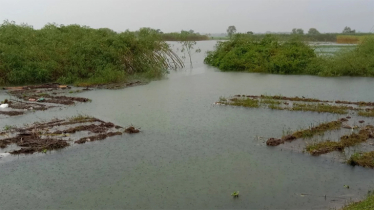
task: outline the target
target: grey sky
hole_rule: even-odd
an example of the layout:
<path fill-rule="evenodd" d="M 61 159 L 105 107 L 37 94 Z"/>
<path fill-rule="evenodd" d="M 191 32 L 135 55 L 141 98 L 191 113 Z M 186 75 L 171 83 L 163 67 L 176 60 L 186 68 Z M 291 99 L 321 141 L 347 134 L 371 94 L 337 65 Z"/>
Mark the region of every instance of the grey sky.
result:
<path fill-rule="evenodd" d="M 225 32 L 229 25 L 235 25 L 239 32 L 254 31 L 254 32 L 279 31 L 290 31 L 294 28 L 302 28 L 306 31 L 313 26 L 322 32 L 341 32 L 346 25 L 358 31 L 365 32 L 370 31 L 374 25 L 374 0 L 0 0 L 0 20 L 12 20 L 18 23 L 28 23 L 36 28 L 40 28 L 50 21 L 60 24 L 76 24 L 85 25 L 95 28 L 110 28 L 117 31 L 123 31 L 127 29 L 136 30 L 142 27 L 149 27 L 169 32 L 192 29 L 202 33 L 212 33 Z"/>

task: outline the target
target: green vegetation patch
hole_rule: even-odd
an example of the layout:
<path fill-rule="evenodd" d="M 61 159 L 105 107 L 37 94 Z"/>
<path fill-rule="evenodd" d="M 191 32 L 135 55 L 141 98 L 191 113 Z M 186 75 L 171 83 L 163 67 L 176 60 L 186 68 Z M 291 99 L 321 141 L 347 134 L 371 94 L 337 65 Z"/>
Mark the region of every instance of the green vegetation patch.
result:
<path fill-rule="evenodd" d="M 370 194 L 365 200 L 358 202 L 350 204 L 342 208 L 344 209 L 341 210 L 370 210 L 374 209 L 374 194 Z"/>
<path fill-rule="evenodd" d="M 225 42 L 219 42 L 216 46 L 216 50 L 208 52 L 205 62 L 210 65 L 215 66 L 224 71 L 237 71 L 260 72 L 280 74 L 302 74 L 300 70 L 306 67 L 316 55 L 313 50 L 306 44 L 298 40 L 294 39 L 284 42 L 279 42 L 275 36 L 268 35 L 261 39 L 260 40 L 250 35 L 239 34 L 234 36 L 234 38 Z"/>
<path fill-rule="evenodd" d="M 307 152 L 308 152 L 312 155 L 319 155 L 328 153 L 334 151 L 342 151 L 344 148 L 354 146 L 358 144 L 366 141 L 370 138 L 373 138 L 374 127 L 369 125 L 362 129 L 357 133 L 353 133 L 349 135 L 342 136 L 338 142 L 326 141 L 313 144 L 309 145 L 305 148 Z"/>
<path fill-rule="evenodd" d="M 127 31 L 122 33 L 118 33 L 106 28 L 98 29 L 93 29 L 85 26 L 73 25 L 64 26 L 64 25 L 49 24 L 36 31 L 33 27 L 25 24 L 17 25 L 13 22 L 5 21 L 0 27 L 0 85 L 8 85 L 55 82 L 70 84 L 84 82 L 91 84 L 101 84 L 123 82 L 132 76 L 139 74 L 145 77 L 154 78 L 162 77 L 168 70 L 184 66 L 181 59 L 171 50 L 169 46 L 155 30 L 144 28 L 136 32 Z"/>
<path fill-rule="evenodd" d="M 256 72 L 276 74 L 303 74 L 325 76 L 374 76 L 374 56 L 372 56 L 374 49 L 374 36 L 370 36 L 364 37 L 356 47 L 343 49 L 333 55 L 317 55 L 314 48 L 303 41 L 297 36 L 282 42 L 276 36 L 270 35 L 260 37 L 248 34 L 238 34 L 228 41 L 217 43 L 215 50 L 208 52 L 205 63 L 218 68 L 224 71 L 237 71 Z"/>
<path fill-rule="evenodd" d="M 370 151 L 372 152 L 360 153 L 356 153 L 352 155 L 348 161 L 348 164 L 353 165 L 353 166 L 358 165 L 360 166 L 374 168 L 374 151 Z"/>
<path fill-rule="evenodd" d="M 350 108 L 346 106 L 337 106 L 326 104 L 319 104 L 321 103 L 313 104 L 308 104 L 294 103 L 292 109 L 292 111 L 304 111 L 323 112 L 339 114 L 347 114 Z"/>
<path fill-rule="evenodd" d="M 374 109 L 370 109 L 370 110 L 363 111 L 363 110 L 358 112 L 358 115 L 361 116 L 370 117 L 374 117 Z"/>
<path fill-rule="evenodd" d="M 232 98 L 225 101 L 224 100 L 220 100 L 220 102 L 226 105 L 239 106 L 247 107 L 256 108 L 260 107 L 260 105 L 259 101 L 254 99 L 248 98 Z"/>
<path fill-rule="evenodd" d="M 330 122 L 324 123 L 317 125 L 317 126 L 302 130 L 296 132 L 291 135 L 295 137 L 296 138 L 310 138 L 317 134 L 319 134 L 323 133 L 327 131 L 339 129 L 341 127 L 342 123 L 341 121 L 332 121 Z"/>

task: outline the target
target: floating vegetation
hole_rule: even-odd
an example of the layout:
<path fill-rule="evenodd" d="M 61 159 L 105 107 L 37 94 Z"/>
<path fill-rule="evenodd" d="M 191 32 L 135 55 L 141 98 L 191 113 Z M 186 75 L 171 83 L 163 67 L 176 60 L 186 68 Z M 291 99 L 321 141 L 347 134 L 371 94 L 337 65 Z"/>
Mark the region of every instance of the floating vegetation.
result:
<path fill-rule="evenodd" d="M 359 117 L 360 116 L 369 117 L 374 117 L 374 109 L 369 109 L 365 110 L 362 110 L 358 112 Z"/>
<path fill-rule="evenodd" d="M 374 126 L 370 125 L 363 127 L 358 133 L 353 133 L 349 135 L 345 135 L 340 138 L 340 141 L 336 142 L 332 141 L 327 141 L 311 144 L 309 145 L 304 149 L 312 155 L 316 155 L 315 156 L 328 153 L 334 151 L 341 151 L 345 149 L 343 148 L 354 146 L 361 143 L 366 141 L 370 138 L 374 138 Z"/>
<path fill-rule="evenodd" d="M 321 103 L 313 104 L 306 104 L 294 103 L 292 109 L 290 110 L 295 111 L 308 111 L 319 112 L 324 112 L 338 114 L 346 114 L 348 113 L 347 109 L 348 110 L 352 109 L 352 107 L 342 106 L 337 106 L 326 104 L 319 104 Z"/>
<path fill-rule="evenodd" d="M 278 95 L 273 96 L 269 95 L 236 95 L 230 98 L 220 97 L 219 101 L 214 104 L 217 104 L 258 108 L 260 107 L 278 110 L 299 111 L 308 111 L 322 113 L 346 114 L 350 111 L 358 111 L 358 115 L 365 116 L 374 116 L 374 109 L 368 108 L 366 107 L 370 106 L 374 106 L 374 102 L 361 102 L 339 101 L 335 101 L 321 100 L 313 98 L 299 97 L 289 97 Z M 344 105 L 337 105 L 339 104 L 346 104 Z"/>
<path fill-rule="evenodd" d="M 340 128 L 342 124 L 342 123 L 339 119 L 338 121 L 334 121 L 320 124 L 316 126 L 306 129 L 297 131 L 289 135 L 284 136 L 280 139 L 271 138 L 267 140 L 266 144 L 269 146 L 277 146 L 287 141 L 291 141 L 295 140 L 299 138 L 310 138 L 314 136 L 314 135 L 321 134 L 327 131 L 331 130 L 335 130 Z"/>
<path fill-rule="evenodd" d="M 259 101 L 254 99 L 248 98 L 232 98 L 228 99 L 221 97 L 219 102 L 218 102 L 219 104 L 235 106 L 240 106 L 247 107 L 258 108 L 259 106 Z"/>
<path fill-rule="evenodd" d="M 357 165 L 365 167 L 374 168 L 374 151 L 370 151 L 372 152 L 360 153 L 354 153 L 347 162 L 349 164 L 353 166 Z"/>
<path fill-rule="evenodd" d="M 233 196 L 234 198 L 238 198 L 239 196 L 239 191 L 235 191 L 230 195 Z"/>
<path fill-rule="evenodd" d="M 11 154 L 32 154 L 37 152 L 42 153 L 52 150 L 58 150 L 69 146 L 71 141 L 77 144 L 82 144 L 87 142 L 94 141 L 103 140 L 109 137 L 123 134 L 128 129 L 124 130 L 122 126 L 117 126 L 110 122 L 105 122 L 93 117 L 79 115 L 63 120 L 57 119 L 47 122 L 43 122 L 41 123 L 37 122 L 30 125 L 26 125 L 21 128 L 17 128 L 8 126 L 1 132 L 2 136 L 6 136 L 6 138 L 0 138 L 0 148 L 5 149 L 10 145 L 14 144 L 19 147 L 7 152 Z M 82 137 L 82 135 L 87 135 L 86 132 L 96 134 L 90 136 Z M 139 130 L 134 128 L 134 133 Z"/>

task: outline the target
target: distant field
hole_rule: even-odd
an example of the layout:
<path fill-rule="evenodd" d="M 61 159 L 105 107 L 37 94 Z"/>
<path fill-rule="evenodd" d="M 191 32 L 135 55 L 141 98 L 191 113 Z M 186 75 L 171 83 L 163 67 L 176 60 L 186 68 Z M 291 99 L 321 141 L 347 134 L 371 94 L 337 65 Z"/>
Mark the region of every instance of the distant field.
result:
<path fill-rule="evenodd" d="M 374 36 L 374 35 L 366 35 L 362 36 L 358 35 L 338 35 L 337 38 L 337 43 L 346 44 L 357 44 L 362 42 L 362 40 L 370 36 Z"/>
<path fill-rule="evenodd" d="M 272 34 L 275 36 L 281 41 L 286 41 L 290 39 L 295 36 L 299 36 L 300 37 L 302 41 L 313 42 L 329 42 L 341 44 L 357 44 L 361 43 L 363 39 L 368 38 L 366 37 L 374 36 L 374 34 L 369 34 L 365 33 L 367 34 L 356 34 L 352 35 L 336 34 L 327 34 L 309 35 L 307 34 L 303 35 L 281 34 Z M 211 37 L 211 40 L 229 40 L 229 37 Z M 253 35 L 255 38 L 259 38 L 261 39 L 266 35 L 264 34 L 255 34 Z"/>

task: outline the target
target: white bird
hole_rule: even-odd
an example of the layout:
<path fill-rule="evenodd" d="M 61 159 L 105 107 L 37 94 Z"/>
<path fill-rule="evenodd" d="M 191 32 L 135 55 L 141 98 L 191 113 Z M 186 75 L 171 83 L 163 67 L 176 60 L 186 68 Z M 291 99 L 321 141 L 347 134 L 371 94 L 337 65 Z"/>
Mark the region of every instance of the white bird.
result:
<path fill-rule="evenodd" d="M 1 103 L 0 108 L 8 108 L 10 106 L 7 104 L 2 104 Z"/>

